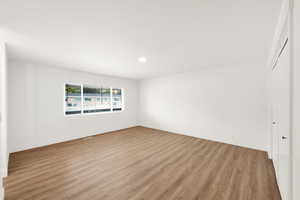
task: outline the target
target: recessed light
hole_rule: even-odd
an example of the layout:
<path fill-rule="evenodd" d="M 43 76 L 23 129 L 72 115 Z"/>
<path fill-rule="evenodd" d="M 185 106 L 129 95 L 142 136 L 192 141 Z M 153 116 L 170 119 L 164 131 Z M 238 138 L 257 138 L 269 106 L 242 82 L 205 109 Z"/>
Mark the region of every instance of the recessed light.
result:
<path fill-rule="evenodd" d="M 142 63 L 146 63 L 147 61 L 146 57 L 140 57 L 136 60 L 138 60 L 138 62 Z"/>

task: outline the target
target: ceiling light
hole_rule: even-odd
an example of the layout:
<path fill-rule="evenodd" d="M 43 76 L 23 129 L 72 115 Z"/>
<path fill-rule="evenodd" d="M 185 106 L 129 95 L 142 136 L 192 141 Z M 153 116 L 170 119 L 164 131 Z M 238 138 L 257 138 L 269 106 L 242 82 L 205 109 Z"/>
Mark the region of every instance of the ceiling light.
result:
<path fill-rule="evenodd" d="M 142 63 L 146 63 L 147 61 L 148 60 L 144 57 L 140 57 L 136 60 L 138 60 L 138 62 Z"/>

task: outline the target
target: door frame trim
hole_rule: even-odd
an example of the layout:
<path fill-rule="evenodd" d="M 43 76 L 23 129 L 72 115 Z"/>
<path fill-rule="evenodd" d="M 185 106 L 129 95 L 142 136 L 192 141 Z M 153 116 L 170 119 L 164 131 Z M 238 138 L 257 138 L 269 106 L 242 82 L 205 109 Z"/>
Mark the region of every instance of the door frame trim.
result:
<path fill-rule="evenodd" d="M 0 42 L 0 61 L 1 75 L 0 73 L 1 79 L 0 88 L 1 96 L 0 94 L 1 102 L 0 108 L 1 114 L 0 124 L 1 132 L 0 130 L 1 143 L 0 148 L 1 146 L 0 153 L 0 170 L 1 168 L 0 175 L 0 199 L 5 197 L 4 196 L 4 189 L 3 178 L 7 176 L 8 174 L 8 159 L 7 138 L 7 61 L 6 46 L 4 42 Z"/>

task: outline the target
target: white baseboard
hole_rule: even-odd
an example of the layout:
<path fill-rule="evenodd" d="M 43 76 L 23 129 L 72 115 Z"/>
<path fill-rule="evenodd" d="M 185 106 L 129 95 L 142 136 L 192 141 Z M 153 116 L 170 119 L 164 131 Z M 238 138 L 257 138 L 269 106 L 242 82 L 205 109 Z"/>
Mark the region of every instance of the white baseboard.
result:
<path fill-rule="evenodd" d="M 9 164 L 10 154 L 8 151 L 7 154 L 6 167 L 5 165 L 6 168 L 4 173 L 4 177 L 7 177 L 8 175 L 8 168 Z"/>
<path fill-rule="evenodd" d="M 0 190 L 0 200 L 4 200 L 4 189 L 1 185 Z"/>
<path fill-rule="evenodd" d="M 233 142 L 233 141 L 221 139 L 216 138 L 207 136 L 197 136 L 199 135 L 190 134 L 186 132 L 178 132 L 175 130 L 166 129 L 160 128 L 154 128 L 150 126 L 145 125 L 141 125 L 141 127 L 143 127 L 148 128 L 156 130 L 164 131 L 176 134 L 188 136 L 194 137 L 196 138 L 208 140 L 221 143 L 228 144 L 241 147 L 252 149 L 265 152 L 269 158 L 269 150 L 250 145 L 241 144 Z"/>
<path fill-rule="evenodd" d="M 272 159 L 272 156 L 270 151 L 268 151 L 268 159 Z"/>

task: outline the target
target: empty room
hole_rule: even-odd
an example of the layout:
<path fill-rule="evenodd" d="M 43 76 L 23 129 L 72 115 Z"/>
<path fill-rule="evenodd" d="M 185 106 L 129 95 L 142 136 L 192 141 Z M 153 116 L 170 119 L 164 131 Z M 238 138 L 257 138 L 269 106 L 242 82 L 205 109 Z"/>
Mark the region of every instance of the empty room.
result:
<path fill-rule="evenodd" d="M 28 0 L 24 1 L 10 0 L 0 0 L 0 200 L 300 200 L 300 2 L 296 0 L 156 0 L 152 1 L 130 0 L 72 0 Z"/>

